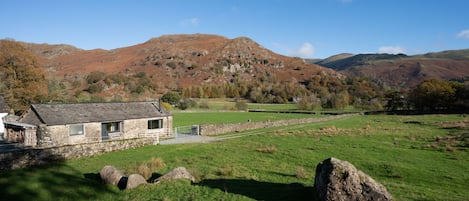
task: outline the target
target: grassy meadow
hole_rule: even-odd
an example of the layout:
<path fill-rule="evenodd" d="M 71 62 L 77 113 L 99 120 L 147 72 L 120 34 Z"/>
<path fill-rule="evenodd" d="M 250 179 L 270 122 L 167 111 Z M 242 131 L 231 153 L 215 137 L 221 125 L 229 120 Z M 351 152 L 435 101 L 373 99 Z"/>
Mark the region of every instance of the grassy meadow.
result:
<path fill-rule="evenodd" d="M 0 191 L 3 200 L 189 200 L 314 200 L 313 184 L 316 164 L 329 157 L 334 157 L 348 161 L 384 185 L 396 200 L 469 200 L 469 142 L 468 117 L 457 115 L 394 116 L 371 115 L 369 116 L 355 116 L 326 122 L 256 130 L 236 133 L 247 136 L 224 141 L 205 144 L 157 145 L 110 153 L 93 157 L 70 160 L 56 165 L 42 166 L 0 173 Z M 104 165 L 112 165 L 124 171 L 128 174 L 142 171 L 143 167 L 150 167 L 154 177 L 165 173 L 178 166 L 185 166 L 196 178 L 196 182 L 192 184 L 188 181 L 166 182 L 156 185 L 147 184 L 132 190 L 121 190 L 113 186 L 105 186 L 100 183 L 97 173 Z M 192 113 L 180 113 L 181 117 Z M 215 117 L 214 121 L 224 117 Z"/>
<path fill-rule="evenodd" d="M 234 123 L 238 123 L 251 121 L 252 122 L 273 121 L 287 119 L 291 119 L 310 118 L 319 117 L 322 115 L 310 114 L 303 114 L 281 113 L 247 112 L 227 111 L 223 112 L 207 111 L 202 111 L 200 112 L 179 112 L 173 113 L 174 127 L 183 126 L 188 126 L 198 124 L 213 124 Z"/>

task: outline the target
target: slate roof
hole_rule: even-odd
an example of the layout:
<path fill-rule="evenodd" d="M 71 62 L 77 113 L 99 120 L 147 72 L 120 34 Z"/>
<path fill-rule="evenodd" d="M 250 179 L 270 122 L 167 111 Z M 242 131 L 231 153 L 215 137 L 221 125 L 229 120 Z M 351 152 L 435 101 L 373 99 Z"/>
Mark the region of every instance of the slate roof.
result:
<path fill-rule="evenodd" d="M 160 109 L 158 102 L 130 102 L 126 103 L 90 103 L 68 104 L 33 104 L 27 114 L 19 122 L 37 125 L 43 124 L 50 125 L 60 125 L 95 122 L 103 122 L 120 121 L 130 119 L 152 118 L 165 116 L 169 116 L 171 114 L 164 109 Z"/>

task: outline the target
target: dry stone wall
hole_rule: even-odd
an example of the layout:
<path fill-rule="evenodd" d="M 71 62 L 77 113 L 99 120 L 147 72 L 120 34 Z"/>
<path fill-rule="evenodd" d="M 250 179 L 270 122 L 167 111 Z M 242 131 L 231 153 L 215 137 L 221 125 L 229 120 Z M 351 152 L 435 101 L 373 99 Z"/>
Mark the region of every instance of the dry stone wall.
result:
<path fill-rule="evenodd" d="M 207 136 L 220 134 L 224 133 L 244 131 L 245 130 L 250 130 L 264 128 L 283 126 L 293 125 L 298 124 L 302 124 L 313 123 L 331 120 L 341 118 L 348 116 L 356 115 L 358 114 L 344 114 L 342 115 L 338 115 L 323 117 L 296 119 L 280 120 L 276 121 L 256 122 L 232 123 L 234 124 L 214 124 L 200 125 L 200 134 Z"/>
<path fill-rule="evenodd" d="M 33 165 L 45 164 L 51 162 L 64 160 L 74 158 L 87 157 L 97 155 L 114 151 L 131 149 L 155 143 L 153 138 L 135 138 L 137 139 L 132 139 L 108 141 L 102 142 L 73 145 L 69 145 L 57 147 L 45 148 L 41 149 L 37 148 L 24 148 L 0 153 L 0 170 L 15 169 L 22 168 Z"/>

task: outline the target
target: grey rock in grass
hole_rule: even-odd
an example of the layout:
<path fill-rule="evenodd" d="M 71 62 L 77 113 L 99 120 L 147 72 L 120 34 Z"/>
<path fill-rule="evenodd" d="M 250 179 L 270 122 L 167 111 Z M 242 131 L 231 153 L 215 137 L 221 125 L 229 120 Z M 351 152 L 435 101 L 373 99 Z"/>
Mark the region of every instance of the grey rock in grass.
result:
<path fill-rule="evenodd" d="M 334 158 L 330 158 L 325 160 L 317 165 L 314 185 L 320 201 L 343 201 L 350 200 L 363 201 L 367 200 L 384 201 L 392 200 L 392 197 L 383 185 L 377 182 L 372 178 L 355 167 L 351 163 Z"/>
<path fill-rule="evenodd" d="M 147 182 L 143 176 L 138 174 L 132 174 L 130 175 L 129 175 L 127 180 L 126 189 L 132 189 L 138 187 L 139 185 L 147 183 Z"/>
<path fill-rule="evenodd" d="M 163 180 L 167 180 L 182 179 L 188 179 L 192 181 L 193 183 L 195 180 L 195 179 L 192 174 L 188 172 L 186 168 L 182 167 L 178 167 L 176 168 L 162 176 L 154 180 L 153 183 L 157 183 Z"/>
<path fill-rule="evenodd" d="M 121 179 L 124 175 L 121 171 L 117 170 L 115 167 L 107 165 L 102 168 L 100 172 L 100 176 L 102 180 L 105 184 L 108 184 L 117 185 Z"/>

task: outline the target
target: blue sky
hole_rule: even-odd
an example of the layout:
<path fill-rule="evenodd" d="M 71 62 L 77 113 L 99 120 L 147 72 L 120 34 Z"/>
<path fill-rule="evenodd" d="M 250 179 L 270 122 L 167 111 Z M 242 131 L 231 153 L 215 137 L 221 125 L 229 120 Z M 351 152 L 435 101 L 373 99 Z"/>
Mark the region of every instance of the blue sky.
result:
<path fill-rule="evenodd" d="M 169 34 L 190 34 L 195 33 L 214 34 L 232 38 L 243 36 L 249 37 L 265 47 L 277 53 L 289 56 L 297 56 L 309 58 L 322 58 L 341 53 L 395 53 L 418 54 L 445 50 L 469 48 L 469 1 L 465 0 L 195 0 L 37 0 L 0 0 L 0 39 L 8 38 L 27 42 L 57 44 L 69 44 L 84 49 L 93 49 L 98 48 L 111 49 L 143 43 L 151 38 Z"/>

